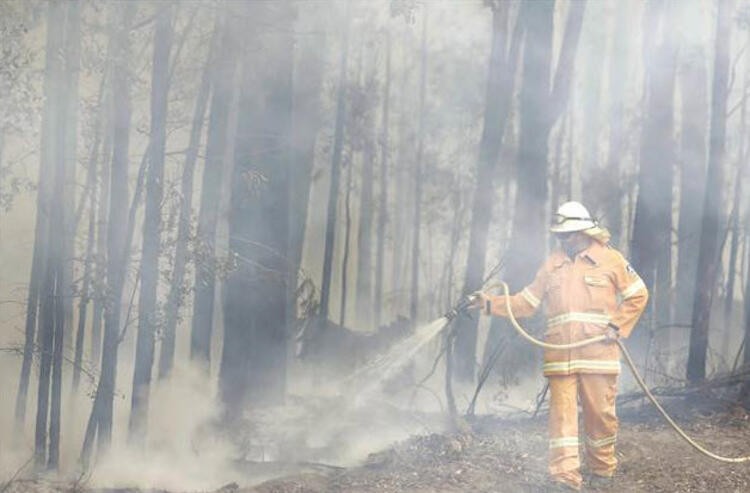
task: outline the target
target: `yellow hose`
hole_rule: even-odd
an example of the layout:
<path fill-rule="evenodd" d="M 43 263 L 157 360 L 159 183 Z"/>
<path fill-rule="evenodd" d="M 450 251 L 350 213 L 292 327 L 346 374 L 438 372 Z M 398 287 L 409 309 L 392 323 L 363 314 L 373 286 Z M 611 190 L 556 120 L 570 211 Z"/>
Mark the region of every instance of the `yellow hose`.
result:
<path fill-rule="evenodd" d="M 741 463 L 750 461 L 750 456 L 746 456 L 733 458 L 721 456 L 708 450 L 696 442 L 670 417 L 651 392 L 644 381 L 624 344 L 621 340 L 616 340 L 625 358 L 627 364 L 640 387 L 670 426 L 690 445 L 696 450 L 706 456 L 718 461 L 730 463 Z M 507 312 L 512 325 L 521 336 L 534 345 L 547 349 L 557 350 L 572 349 L 604 341 L 608 337 L 603 335 L 568 344 L 550 344 L 537 339 L 532 336 L 519 324 L 512 311 L 509 289 L 505 282 L 500 281 L 505 297 Z"/>

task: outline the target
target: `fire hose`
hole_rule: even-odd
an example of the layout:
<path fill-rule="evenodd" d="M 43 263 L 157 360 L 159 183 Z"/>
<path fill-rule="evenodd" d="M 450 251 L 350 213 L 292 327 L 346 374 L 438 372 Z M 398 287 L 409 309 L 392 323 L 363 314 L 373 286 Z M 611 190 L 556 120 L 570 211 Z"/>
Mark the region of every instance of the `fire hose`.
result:
<path fill-rule="evenodd" d="M 715 460 L 728 463 L 742 463 L 750 461 L 750 456 L 736 457 L 726 457 L 713 453 L 699 444 L 686 433 L 669 415 L 651 392 L 639 372 L 623 341 L 616 338 L 615 342 L 619 347 L 624 357 L 626 362 L 639 386 L 651 402 L 675 432 L 679 434 L 686 442 L 696 450 L 706 456 Z M 532 344 L 545 349 L 560 350 L 574 349 L 608 340 L 606 334 L 567 344 L 552 344 L 537 339 L 528 333 L 518 322 L 513 313 L 510 301 L 510 294 L 508 286 L 505 282 L 499 281 L 504 293 L 508 317 L 516 331 L 527 341 Z"/>

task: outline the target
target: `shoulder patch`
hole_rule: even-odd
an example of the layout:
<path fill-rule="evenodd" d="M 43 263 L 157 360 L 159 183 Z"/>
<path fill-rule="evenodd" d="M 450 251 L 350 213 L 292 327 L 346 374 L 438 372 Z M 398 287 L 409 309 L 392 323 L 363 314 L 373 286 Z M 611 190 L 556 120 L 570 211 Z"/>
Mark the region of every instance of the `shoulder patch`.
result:
<path fill-rule="evenodd" d="M 633 275 L 637 275 L 637 274 L 633 267 L 632 267 L 630 263 L 627 263 L 626 266 L 626 270 L 629 274 Z"/>

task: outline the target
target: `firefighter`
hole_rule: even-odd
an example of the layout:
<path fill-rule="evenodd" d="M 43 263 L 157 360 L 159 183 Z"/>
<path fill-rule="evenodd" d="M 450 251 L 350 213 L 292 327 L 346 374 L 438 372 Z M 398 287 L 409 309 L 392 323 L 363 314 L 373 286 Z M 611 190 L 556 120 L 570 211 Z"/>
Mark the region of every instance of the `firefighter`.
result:
<path fill-rule="evenodd" d="M 592 484 L 609 484 L 617 466 L 615 451 L 618 423 L 615 411 L 617 380 L 620 369 L 620 354 L 615 339 L 628 337 L 646 306 L 648 294 L 645 284 L 623 256 L 609 244 L 610 235 L 606 229 L 600 227 L 581 203 L 568 202 L 561 205 L 554 216 L 550 230 L 558 239 L 560 248 L 553 251 L 541 267 L 532 283 L 509 299 L 515 317 L 530 317 L 543 305 L 547 321 L 545 341 L 554 344 L 566 344 L 604 334 L 606 341 L 571 350 L 545 350 L 543 372 L 548 379 L 550 395 L 549 428 L 549 472 L 554 483 L 562 488 L 580 490 L 583 480 L 580 472 L 579 445 L 584 447 Z M 478 292 L 478 298 L 484 313 L 495 316 L 508 316 L 505 297 Z M 579 402 L 583 413 L 583 432 L 579 440 L 578 409 Z"/>

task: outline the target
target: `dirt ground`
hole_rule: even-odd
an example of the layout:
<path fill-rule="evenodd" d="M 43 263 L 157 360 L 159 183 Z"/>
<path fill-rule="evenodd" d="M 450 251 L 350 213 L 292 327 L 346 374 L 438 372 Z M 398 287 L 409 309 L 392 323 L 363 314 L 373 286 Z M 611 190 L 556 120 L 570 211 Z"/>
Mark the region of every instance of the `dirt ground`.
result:
<path fill-rule="evenodd" d="M 412 438 L 385 451 L 371 455 L 363 466 L 328 473 L 312 472 L 266 482 L 253 488 L 241 489 L 242 493 L 279 493 L 462 492 L 545 492 L 549 487 L 546 476 L 547 439 L 544 418 L 507 421 L 490 417 L 477 420 L 470 425 L 471 431 L 450 436 L 432 435 Z M 642 492 L 750 492 L 750 463 L 735 465 L 718 463 L 696 453 L 647 408 L 633 410 L 622 420 L 617 449 L 620 465 L 613 485 L 606 489 L 585 488 L 585 491 Z M 690 413 L 679 417 L 687 420 L 686 430 L 710 449 L 729 456 L 750 455 L 750 418 L 742 410 L 731 412 Z"/>
<path fill-rule="evenodd" d="M 214 491 L 224 493 L 356 493 L 519 492 L 544 492 L 549 490 L 546 473 L 547 439 L 545 417 L 506 419 L 488 416 L 463 424 L 463 432 L 450 435 L 434 434 L 414 437 L 368 457 L 359 467 L 344 468 L 315 464 L 296 464 L 279 470 L 279 478 L 253 486 L 231 484 Z M 605 489 L 583 488 L 592 492 L 750 492 L 750 463 L 736 465 L 719 463 L 699 455 L 662 422 L 650 406 L 636 404 L 621 412 L 621 424 L 617 447 L 620 465 L 613 485 Z M 739 407 L 732 410 L 707 409 L 682 403 L 671 411 L 692 435 L 711 450 L 727 456 L 750 455 L 750 416 Z M 121 489 L 93 490 L 67 485 L 22 481 L 8 486 L 2 493 L 50 492 L 109 493 L 158 493 L 153 490 Z M 254 472 L 246 469 L 247 477 L 254 477 Z"/>

